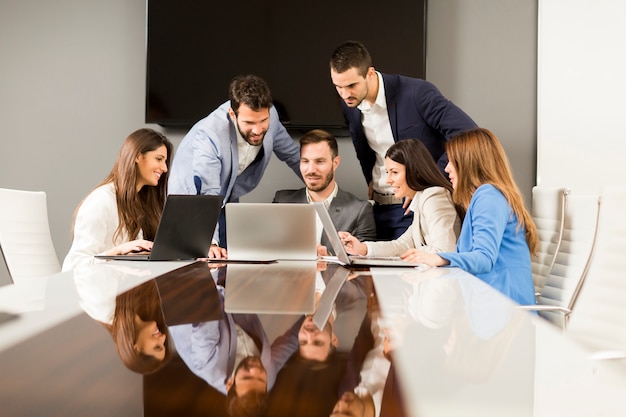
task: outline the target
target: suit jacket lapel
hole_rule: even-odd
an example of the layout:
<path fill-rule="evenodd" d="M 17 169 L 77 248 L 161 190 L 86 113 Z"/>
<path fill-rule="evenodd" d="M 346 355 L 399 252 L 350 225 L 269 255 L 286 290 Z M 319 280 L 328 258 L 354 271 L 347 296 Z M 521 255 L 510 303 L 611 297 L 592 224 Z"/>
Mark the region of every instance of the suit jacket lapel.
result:
<path fill-rule="evenodd" d="M 397 142 L 399 137 L 398 134 L 397 113 L 396 98 L 396 86 L 395 79 L 386 75 L 387 74 L 382 74 L 384 84 L 385 92 L 385 98 L 387 106 L 387 110 L 390 123 L 391 129 L 395 142 Z"/>

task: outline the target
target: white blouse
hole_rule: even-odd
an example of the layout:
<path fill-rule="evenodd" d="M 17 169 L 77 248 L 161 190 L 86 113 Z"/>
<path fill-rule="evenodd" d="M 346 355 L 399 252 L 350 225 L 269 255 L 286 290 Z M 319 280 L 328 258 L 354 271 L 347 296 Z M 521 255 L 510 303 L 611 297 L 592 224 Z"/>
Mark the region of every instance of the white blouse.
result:
<path fill-rule="evenodd" d="M 129 241 L 125 232 L 114 240 L 113 236 L 119 224 L 119 219 L 115 191 L 113 183 L 108 183 L 97 188 L 87 196 L 78 210 L 74 225 L 74 233 L 72 245 L 63 263 L 62 271 L 70 270 L 79 265 L 91 264 L 96 262 L 95 255 L 104 253 L 118 245 Z M 138 240 L 143 238 L 143 232 L 139 232 Z"/>

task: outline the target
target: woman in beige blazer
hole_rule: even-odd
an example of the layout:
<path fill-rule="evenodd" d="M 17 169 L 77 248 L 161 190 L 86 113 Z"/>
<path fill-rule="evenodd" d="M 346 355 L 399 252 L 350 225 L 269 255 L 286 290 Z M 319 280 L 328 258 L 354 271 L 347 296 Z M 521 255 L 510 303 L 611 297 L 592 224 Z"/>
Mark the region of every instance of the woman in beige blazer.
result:
<path fill-rule="evenodd" d="M 361 242 L 346 232 L 339 232 L 348 253 L 355 255 L 380 256 L 399 256 L 411 262 L 415 253 L 420 251 L 429 253 L 455 251 L 461 224 L 459 213 L 451 198 L 452 186 L 448 179 L 442 174 L 426 147 L 421 141 L 414 139 L 408 139 L 396 142 L 386 151 L 385 164 L 388 174 L 387 183 L 393 188 L 395 197 L 411 200 L 409 208 L 414 214 L 413 223 L 402 236 L 393 241 Z"/>

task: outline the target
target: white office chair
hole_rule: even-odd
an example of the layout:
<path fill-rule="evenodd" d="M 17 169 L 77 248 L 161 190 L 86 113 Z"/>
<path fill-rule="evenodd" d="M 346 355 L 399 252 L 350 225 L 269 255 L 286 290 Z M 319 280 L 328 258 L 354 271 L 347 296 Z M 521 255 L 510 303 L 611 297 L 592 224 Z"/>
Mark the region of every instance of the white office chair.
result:
<path fill-rule="evenodd" d="M 603 357 L 626 358 L 626 271 L 625 263 L 626 245 L 626 218 L 624 210 L 626 206 L 626 188 L 614 187 L 604 187 L 600 197 L 601 202 L 598 223 L 598 232 L 588 271 L 574 310 L 571 315 L 566 334 L 578 340 Z"/>
<path fill-rule="evenodd" d="M 535 186 L 532 191 L 532 203 L 531 214 L 537 228 L 539 243 L 537 254 L 532 260 L 532 271 L 536 294 L 539 295 L 546 281 L 547 276 L 553 265 L 561 240 L 567 195 L 569 194 L 569 189 L 565 188 L 558 188 Z"/>
<path fill-rule="evenodd" d="M 524 306 L 520 308 L 538 311 L 539 315 L 561 328 L 565 328 L 583 284 L 588 268 L 596 236 L 599 208 L 599 195 L 578 195 L 569 193 L 565 204 L 563 230 L 560 244 L 551 269 L 546 278 L 545 284 L 538 297 L 536 306 Z"/>
<path fill-rule="evenodd" d="M 51 237 L 48 219 L 46 193 L 42 192 L 25 191 L 0 188 L 0 246 L 10 275 L 14 284 L 26 281 L 30 278 L 41 277 L 60 272 L 61 268 Z"/>

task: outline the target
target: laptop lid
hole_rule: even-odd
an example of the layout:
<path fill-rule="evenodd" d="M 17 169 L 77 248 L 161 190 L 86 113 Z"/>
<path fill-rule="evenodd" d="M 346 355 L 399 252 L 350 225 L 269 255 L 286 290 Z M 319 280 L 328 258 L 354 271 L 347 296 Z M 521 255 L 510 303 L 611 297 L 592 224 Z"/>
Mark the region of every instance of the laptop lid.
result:
<path fill-rule="evenodd" d="M 279 262 L 260 266 L 252 264 L 227 264 L 226 269 L 226 280 L 224 300 L 225 312 L 232 313 L 279 314 L 312 314 L 315 310 L 315 285 L 317 269 L 317 261 L 281 261 Z"/>
<path fill-rule="evenodd" d="M 322 223 L 325 232 L 337 257 L 339 263 L 346 265 L 364 267 L 414 267 L 427 268 L 424 264 L 403 261 L 400 257 L 384 257 L 350 256 L 346 251 L 343 243 L 328 212 L 324 202 L 314 202 L 313 205 Z"/>
<path fill-rule="evenodd" d="M 110 256 L 95 256 L 101 259 L 165 261 L 204 258 L 208 255 L 214 231 L 218 221 L 223 200 L 223 196 L 197 195 L 174 195 L 168 195 L 156 233 L 152 250 L 149 254 L 143 255 L 134 254 Z"/>
<path fill-rule="evenodd" d="M 228 260 L 255 261 L 284 260 L 317 260 L 317 253 L 316 215 L 315 208 L 309 204 L 273 203 L 228 203 L 225 207 Z"/>

